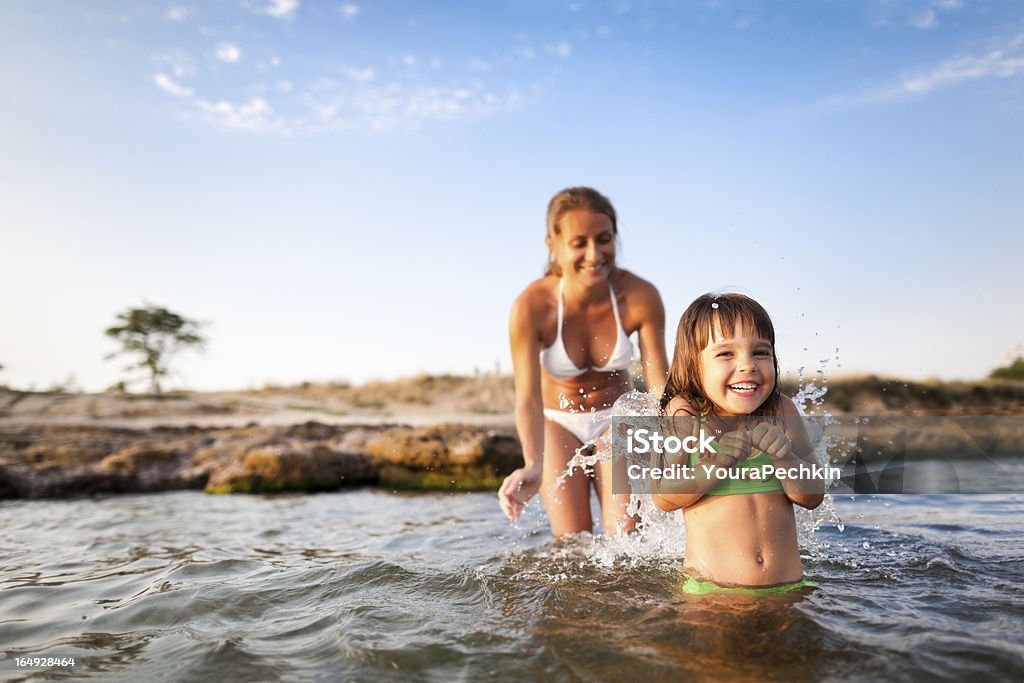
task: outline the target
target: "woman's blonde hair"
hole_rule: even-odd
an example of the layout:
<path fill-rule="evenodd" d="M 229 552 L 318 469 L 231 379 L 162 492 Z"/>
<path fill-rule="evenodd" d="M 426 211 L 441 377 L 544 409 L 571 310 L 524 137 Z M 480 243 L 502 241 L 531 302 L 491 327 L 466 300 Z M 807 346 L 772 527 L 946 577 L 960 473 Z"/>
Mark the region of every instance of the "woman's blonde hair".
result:
<path fill-rule="evenodd" d="M 667 382 L 661 400 L 663 412 L 674 396 L 684 396 L 702 414 L 717 415 L 715 404 L 705 395 L 701 378 L 701 354 L 714 334 L 732 335 L 737 326 L 770 342 L 775 373 L 775 383 L 769 396 L 752 415 L 777 416 L 780 410 L 779 365 L 775 349 L 775 331 L 769 315 L 761 305 L 747 296 L 735 293 L 715 294 L 708 293 L 697 298 L 683 313 L 678 324 L 675 348 Z"/>
<path fill-rule="evenodd" d="M 572 211 L 581 209 L 608 216 L 612 224 L 613 234 L 617 237 L 617 218 L 615 210 L 609 199 L 597 191 L 589 187 L 580 186 L 564 189 L 553 196 L 548 205 L 547 214 L 547 235 L 553 242 L 561 233 L 561 222 L 565 215 Z M 553 254 L 549 253 L 549 258 L 544 274 L 562 276 L 561 268 L 554 259 Z"/>

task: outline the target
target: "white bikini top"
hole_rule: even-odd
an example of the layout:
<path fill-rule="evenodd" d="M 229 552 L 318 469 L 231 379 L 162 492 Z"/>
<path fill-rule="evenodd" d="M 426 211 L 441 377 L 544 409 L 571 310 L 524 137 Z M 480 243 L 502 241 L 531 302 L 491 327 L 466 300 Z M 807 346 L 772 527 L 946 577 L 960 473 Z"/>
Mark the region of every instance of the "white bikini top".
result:
<path fill-rule="evenodd" d="M 609 289 L 614 317 L 618 334 L 614 348 L 605 366 L 596 366 L 580 369 L 573 363 L 565 349 L 562 337 L 564 311 L 563 280 L 559 281 L 557 335 L 552 345 L 540 351 L 540 363 L 553 378 L 566 379 L 577 377 L 591 370 L 602 372 L 611 372 L 627 370 L 632 362 L 633 348 L 628 336 L 622 326 L 614 290 L 609 281 Z"/>

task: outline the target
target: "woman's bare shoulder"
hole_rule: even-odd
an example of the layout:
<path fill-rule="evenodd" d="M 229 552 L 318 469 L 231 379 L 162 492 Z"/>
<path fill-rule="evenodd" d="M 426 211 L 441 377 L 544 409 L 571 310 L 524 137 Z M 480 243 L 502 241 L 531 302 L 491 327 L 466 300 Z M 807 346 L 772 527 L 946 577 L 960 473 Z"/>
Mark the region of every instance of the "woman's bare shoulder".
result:
<path fill-rule="evenodd" d="M 534 321 L 543 318 L 545 314 L 551 307 L 554 300 L 554 287 L 558 280 L 553 276 L 546 276 L 537 279 L 528 284 L 516 298 L 513 302 L 511 314 L 514 319 L 526 319 Z"/>
<path fill-rule="evenodd" d="M 618 278 L 612 284 L 618 288 L 621 288 L 625 295 L 646 301 L 660 301 L 660 295 L 657 289 L 653 284 L 630 271 L 623 269 L 617 269 Z"/>

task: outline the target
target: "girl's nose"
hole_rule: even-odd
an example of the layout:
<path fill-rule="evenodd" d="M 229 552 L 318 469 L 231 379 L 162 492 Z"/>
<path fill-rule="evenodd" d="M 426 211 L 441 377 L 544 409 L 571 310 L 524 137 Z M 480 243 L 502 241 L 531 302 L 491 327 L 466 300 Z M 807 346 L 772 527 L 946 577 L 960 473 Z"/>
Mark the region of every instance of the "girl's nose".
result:
<path fill-rule="evenodd" d="M 739 370 L 741 371 L 752 372 L 756 367 L 753 356 L 749 354 L 740 354 L 739 359 Z"/>
<path fill-rule="evenodd" d="M 599 257 L 599 249 L 596 240 L 590 240 L 587 244 L 586 255 L 587 259 L 595 263 Z"/>

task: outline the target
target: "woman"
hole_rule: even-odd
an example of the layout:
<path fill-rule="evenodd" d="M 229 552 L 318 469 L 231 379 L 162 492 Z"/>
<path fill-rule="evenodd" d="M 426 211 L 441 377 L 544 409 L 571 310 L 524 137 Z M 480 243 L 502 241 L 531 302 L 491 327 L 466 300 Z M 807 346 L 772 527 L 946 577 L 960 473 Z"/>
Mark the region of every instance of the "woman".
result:
<path fill-rule="evenodd" d="M 550 260 L 544 276 L 528 285 L 512 304 L 510 335 L 515 387 L 515 420 L 526 464 L 505 478 L 498 495 L 502 509 L 511 519 L 518 519 L 526 502 L 540 489 L 555 537 L 593 529 L 590 507 L 590 478 L 578 469 L 555 489 L 554 485 L 579 447 L 596 438 L 610 425 L 612 403 L 631 388 L 629 368 L 632 360 L 631 334 L 637 331 L 646 386 L 659 396 L 667 378 L 667 362 L 664 340 L 664 308 L 655 286 L 616 266 L 617 215 L 609 200 L 592 188 L 574 187 L 555 194 L 548 206 L 546 243 Z M 629 495 L 612 493 L 612 462 L 606 461 L 597 465 L 594 479 L 602 511 L 602 528 L 608 533 L 633 530 L 633 521 L 626 513 Z"/>

